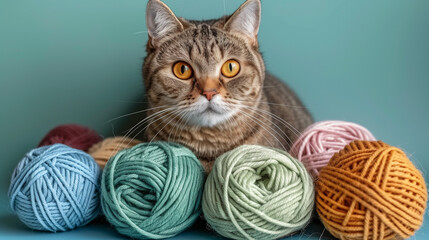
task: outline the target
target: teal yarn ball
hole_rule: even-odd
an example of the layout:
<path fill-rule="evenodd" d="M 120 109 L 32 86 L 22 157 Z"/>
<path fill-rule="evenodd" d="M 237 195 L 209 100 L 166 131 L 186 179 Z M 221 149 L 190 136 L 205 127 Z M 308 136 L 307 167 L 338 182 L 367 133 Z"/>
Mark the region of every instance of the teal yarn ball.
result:
<path fill-rule="evenodd" d="M 298 161 L 285 152 L 277 149 L 253 145 L 243 145 L 222 155 L 215 161 L 213 169 L 206 181 L 203 196 L 202 207 L 205 219 L 214 230 L 222 236 L 234 239 L 274 239 L 289 235 L 305 227 L 308 223 L 311 217 L 314 205 L 315 192 L 312 178 L 307 172 L 302 163 Z"/>
<path fill-rule="evenodd" d="M 120 233 L 132 238 L 143 239 L 155 239 L 168 238 L 176 235 L 191 226 L 201 213 L 201 202 L 204 177 L 204 170 L 195 155 L 188 149 L 178 144 L 164 142 L 140 143 L 129 149 L 122 150 L 109 160 L 102 174 L 101 189 L 102 193 L 101 202 L 103 211 L 107 219 L 116 229 Z"/>
<path fill-rule="evenodd" d="M 36 230 L 56 232 L 70 230 L 86 224 L 95 218 L 100 211 L 99 194 L 99 180 L 101 172 L 98 166 L 91 156 L 80 150 L 74 149 L 62 144 L 55 144 L 53 145 L 40 147 L 32 150 L 25 155 L 23 159 L 19 162 L 12 175 L 9 191 L 10 207 L 14 213 L 16 213 L 20 220 L 30 228 Z"/>

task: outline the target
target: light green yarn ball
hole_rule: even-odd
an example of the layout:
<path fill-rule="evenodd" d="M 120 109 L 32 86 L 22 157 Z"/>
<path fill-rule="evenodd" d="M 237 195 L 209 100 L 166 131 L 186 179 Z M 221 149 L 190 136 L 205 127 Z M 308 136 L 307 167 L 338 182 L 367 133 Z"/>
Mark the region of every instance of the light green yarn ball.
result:
<path fill-rule="evenodd" d="M 253 145 L 243 145 L 220 156 L 216 161 L 212 171 L 206 180 L 202 205 L 204 216 L 212 228 L 222 236 L 235 239 L 274 239 L 289 235 L 305 227 L 308 223 L 311 217 L 314 205 L 314 188 L 312 179 L 302 164 L 287 153 L 281 150 Z"/>
<path fill-rule="evenodd" d="M 204 170 L 195 155 L 188 149 L 178 144 L 164 142 L 141 143 L 132 148 L 121 151 L 109 160 L 103 172 L 101 186 L 102 195 L 101 202 L 103 211 L 107 219 L 119 232 L 132 238 L 143 239 L 160 239 L 172 237 L 191 226 L 201 213 L 201 200 L 204 177 Z"/>

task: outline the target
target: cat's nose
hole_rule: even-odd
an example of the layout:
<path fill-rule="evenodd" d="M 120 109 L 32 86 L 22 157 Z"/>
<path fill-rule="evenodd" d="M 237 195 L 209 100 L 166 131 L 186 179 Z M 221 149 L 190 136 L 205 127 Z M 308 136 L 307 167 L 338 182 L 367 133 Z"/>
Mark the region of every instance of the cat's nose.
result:
<path fill-rule="evenodd" d="M 203 90 L 202 95 L 204 95 L 207 99 L 209 102 L 213 97 L 215 95 L 219 93 L 215 90 L 210 90 L 208 91 L 204 91 Z"/>
<path fill-rule="evenodd" d="M 196 79 L 195 85 L 198 90 L 200 94 L 206 97 L 208 101 L 211 101 L 212 97 L 219 93 L 218 90 L 220 83 L 217 77 L 210 77 L 204 76 Z"/>

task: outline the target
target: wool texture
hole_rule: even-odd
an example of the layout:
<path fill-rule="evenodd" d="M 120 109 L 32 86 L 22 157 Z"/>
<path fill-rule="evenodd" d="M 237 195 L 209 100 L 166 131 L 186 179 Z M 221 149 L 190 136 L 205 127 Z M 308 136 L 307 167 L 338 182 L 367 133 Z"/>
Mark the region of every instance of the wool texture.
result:
<path fill-rule="evenodd" d="M 49 131 L 45 137 L 41 140 L 38 146 L 42 146 L 51 145 L 57 143 L 64 144 L 73 148 L 81 150 L 87 152 L 90 147 L 103 139 L 93 130 L 86 127 L 75 124 L 66 124 L 64 125 L 60 125 L 56 127 Z"/>
<path fill-rule="evenodd" d="M 157 239 L 173 237 L 192 225 L 201 212 L 201 200 L 204 177 L 204 170 L 195 155 L 188 149 L 178 144 L 163 142 L 152 142 L 137 145 L 129 149 L 122 150 L 108 161 L 103 172 L 101 186 L 102 192 L 101 203 L 103 211 L 107 219 L 120 233 L 132 238 L 143 239 Z"/>
<path fill-rule="evenodd" d="M 211 227 L 222 236 L 234 239 L 274 239 L 289 235 L 305 227 L 308 223 L 312 214 L 315 194 L 312 179 L 302 164 L 287 153 L 277 149 L 253 145 L 243 145 L 220 156 L 216 161 L 213 169 L 206 180 L 202 206 L 205 218 Z"/>
<path fill-rule="evenodd" d="M 427 203 L 427 187 L 420 172 L 400 149 L 388 145 L 380 141 L 353 141 L 342 150 L 334 155 L 327 166 L 322 169 L 317 183 L 316 209 L 325 227 L 335 237 L 346 240 L 351 239 L 405 239 L 413 235 L 416 230 L 421 226 Z"/>
<path fill-rule="evenodd" d="M 315 178 L 319 175 L 320 169 L 327 165 L 330 159 L 334 154 L 342 149 L 349 143 L 355 140 L 376 140 L 372 134 L 365 128 L 355 123 L 342 121 L 324 121 L 320 122 L 317 122 L 309 126 L 303 133 L 294 143 L 290 151 L 291 155 L 303 162 L 306 167 L 313 177 Z"/>
<path fill-rule="evenodd" d="M 121 137 L 117 136 L 119 137 L 114 137 L 108 138 L 92 146 L 88 151 L 88 152 L 95 160 L 102 170 L 105 166 L 108 160 L 121 150 L 130 148 L 142 142 L 139 140 L 133 139 L 126 137 Z"/>
<path fill-rule="evenodd" d="M 30 228 L 36 230 L 56 232 L 69 230 L 86 224 L 96 217 L 100 210 L 99 195 L 99 185 L 100 169 L 91 156 L 80 150 L 74 149 L 62 144 L 55 144 L 50 146 L 45 146 L 34 149 L 27 153 L 14 170 L 12 177 L 9 191 L 10 205 L 11 210 L 16 213 L 20 220 Z"/>

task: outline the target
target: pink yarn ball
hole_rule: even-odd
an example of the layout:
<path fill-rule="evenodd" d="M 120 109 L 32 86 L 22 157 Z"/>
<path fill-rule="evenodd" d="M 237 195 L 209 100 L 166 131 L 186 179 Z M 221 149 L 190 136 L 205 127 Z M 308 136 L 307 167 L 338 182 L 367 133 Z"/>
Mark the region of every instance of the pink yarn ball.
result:
<path fill-rule="evenodd" d="M 372 141 L 377 139 L 365 128 L 355 123 L 342 121 L 323 121 L 321 122 L 317 122 L 309 126 L 295 142 L 290 151 L 291 155 L 295 157 L 303 163 L 314 178 L 318 176 L 320 169 L 327 165 L 330 159 L 334 154 L 342 149 L 349 143 L 355 140 L 368 140 Z"/>

